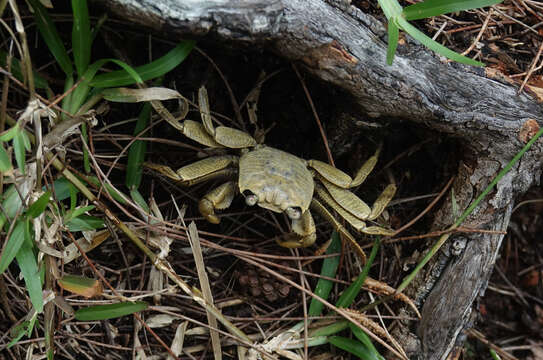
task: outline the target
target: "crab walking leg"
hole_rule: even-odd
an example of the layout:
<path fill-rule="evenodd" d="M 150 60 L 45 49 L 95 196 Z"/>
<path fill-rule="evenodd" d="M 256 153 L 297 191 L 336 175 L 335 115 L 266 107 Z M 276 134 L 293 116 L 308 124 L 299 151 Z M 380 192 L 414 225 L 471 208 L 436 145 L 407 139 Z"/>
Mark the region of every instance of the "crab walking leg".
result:
<path fill-rule="evenodd" d="M 389 184 L 383 191 L 375 201 L 372 207 L 371 213 L 367 220 L 373 220 L 379 217 L 394 196 L 396 192 L 396 188 L 395 184 Z"/>
<path fill-rule="evenodd" d="M 203 127 L 202 128 L 212 139 L 215 142 L 222 146 L 230 148 L 243 148 L 252 147 L 257 144 L 256 140 L 248 134 L 237 129 L 221 126 L 214 128 L 212 121 L 207 91 L 204 87 L 200 87 L 198 95 L 198 100 Z"/>
<path fill-rule="evenodd" d="M 237 191 L 237 184 L 233 181 L 229 181 L 212 190 L 203 197 L 199 202 L 199 211 L 208 221 L 214 224 L 220 224 L 220 218 L 215 213 L 216 209 L 220 210 L 228 208 L 231 204 L 234 197 Z"/>
<path fill-rule="evenodd" d="M 322 216 L 330 223 L 331 223 L 335 230 L 339 232 L 342 238 L 347 240 L 355 250 L 359 256 L 363 264 L 366 262 L 366 257 L 365 253 L 358 243 L 349 231 L 339 222 L 336 219 L 328 210 L 324 205 L 314 198 L 311 203 L 311 209 L 317 212 Z"/>
<path fill-rule="evenodd" d="M 288 248 L 308 247 L 312 245 L 316 240 L 316 230 L 313 218 L 309 210 L 306 210 L 299 219 L 292 220 L 292 227 L 293 233 L 287 234 L 282 237 L 277 237 L 277 243 L 281 246 Z"/>
<path fill-rule="evenodd" d="M 340 187 L 328 181 L 320 176 L 318 176 L 319 180 L 325 187 L 331 197 L 346 210 L 356 217 L 362 220 L 366 220 L 370 217 L 372 209 L 362 200 L 352 192 L 346 189 Z"/>
<path fill-rule="evenodd" d="M 394 231 L 382 227 L 376 226 L 366 226 L 365 222 L 351 214 L 350 212 L 346 210 L 338 203 L 332 197 L 321 185 L 315 187 L 316 192 L 321 199 L 334 210 L 338 212 L 339 215 L 358 231 L 364 233 L 372 235 L 383 235 L 387 236 L 392 235 Z"/>
<path fill-rule="evenodd" d="M 374 155 L 367 160 L 357 172 L 354 179 L 344 172 L 324 162 L 317 160 L 308 160 L 308 166 L 314 169 L 321 176 L 328 181 L 342 188 L 346 189 L 358 186 L 364 182 L 367 177 L 372 171 L 376 164 L 382 147 L 380 145 Z"/>
<path fill-rule="evenodd" d="M 237 166 L 239 159 L 237 156 L 227 155 L 219 156 L 210 157 L 182 167 L 176 171 L 173 171 L 170 167 L 152 163 L 145 163 L 146 166 L 159 172 L 164 175 L 185 185 L 191 185 L 203 178 L 215 177 L 214 174 L 233 166 Z"/>

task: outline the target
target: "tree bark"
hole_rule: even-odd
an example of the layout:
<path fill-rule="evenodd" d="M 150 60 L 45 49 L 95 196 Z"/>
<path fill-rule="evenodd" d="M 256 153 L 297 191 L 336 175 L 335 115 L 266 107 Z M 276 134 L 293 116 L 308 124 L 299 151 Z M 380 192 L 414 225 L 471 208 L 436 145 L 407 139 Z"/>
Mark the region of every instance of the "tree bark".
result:
<path fill-rule="evenodd" d="M 410 39 L 400 48 L 392 66 L 386 66 L 386 30 L 382 23 L 344 1 L 334 0 L 190 0 L 111 0 L 106 2 L 111 10 L 124 18 L 157 30 L 181 36 L 203 37 L 240 47 L 255 46 L 271 50 L 279 56 L 301 63 L 309 73 L 346 91 L 369 117 L 398 119 L 412 122 L 460 139 L 465 149 L 454 185 L 457 203 L 461 210 L 466 208 L 523 146 L 519 133 L 529 119 L 542 119 L 543 110 L 533 97 L 525 94 L 517 95 L 517 88 L 484 69 L 465 66 L 445 61 Z M 432 260 L 408 290 L 422 308 L 422 318 L 415 332 L 404 329 L 403 343 L 412 359 L 444 359 L 463 340 L 462 331 L 471 324 L 472 302 L 484 292 L 504 235 L 468 234 L 450 239 L 445 250 Z M 538 141 L 500 182 L 463 225 L 506 231 L 514 199 L 540 180 L 542 143 Z M 434 227 L 441 230 L 454 222 L 450 198 L 436 215 Z"/>

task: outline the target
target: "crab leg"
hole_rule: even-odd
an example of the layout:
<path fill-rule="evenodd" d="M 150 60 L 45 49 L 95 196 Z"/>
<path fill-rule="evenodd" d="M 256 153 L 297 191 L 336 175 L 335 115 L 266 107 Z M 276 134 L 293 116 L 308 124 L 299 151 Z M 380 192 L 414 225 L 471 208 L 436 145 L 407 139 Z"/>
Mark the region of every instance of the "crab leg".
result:
<path fill-rule="evenodd" d="M 346 189 L 358 186 L 364 182 L 375 166 L 382 147 L 380 145 L 379 147 L 373 156 L 368 159 L 357 172 L 354 179 L 344 172 L 324 162 L 317 160 L 308 160 L 308 166 L 316 170 L 318 174 L 330 182 L 339 187 Z"/>
<path fill-rule="evenodd" d="M 246 148 L 255 146 L 257 143 L 253 137 L 246 133 L 237 129 L 221 126 L 214 128 L 211 117 L 207 91 L 204 86 L 199 89 L 198 99 L 202 121 L 203 125 L 198 134 L 198 136 L 202 136 L 204 131 L 216 143 L 221 147 L 222 146 L 230 148 Z"/>
<path fill-rule="evenodd" d="M 396 192 L 396 188 L 395 184 L 389 184 L 383 191 L 375 201 L 372 207 L 371 213 L 367 220 L 373 220 L 379 217 L 394 196 Z"/>
<path fill-rule="evenodd" d="M 342 239 L 347 240 L 355 250 L 361 259 L 362 263 L 366 263 L 366 257 L 365 253 L 358 243 L 349 231 L 340 223 L 336 219 L 328 210 L 324 205 L 314 198 L 311 203 L 311 209 L 315 210 L 322 216 L 330 223 L 331 223 L 335 230 L 341 234 Z"/>
<path fill-rule="evenodd" d="M 214 210 L 219 208 L 219 210 L 228 208 L 231 204 L 233 199 L 236 194 L 237 190 L 236 182 L 232 181 L 229 181 L 212 190 L 203 197 L 199 202 L 199 211 L 208 221 L 214 224 L 220 224 L 220 218 L 215 214 Z"/>
<path fill-rule="evenodd" d="M 168 177 L 189 186 L 201 181 L 216 177 L 232 175 L 236 171 L 228 167 L 237 166 L 239 160 L 238 156 L 224 155 L 220 156 L 210 157 L 185 166 L 175 171 L 167 166 L 150 163 L 144 164 L 148 167 L 155 170 Z"/>
<path fill-rule="evenodd" d="M 333 209 L 352 226 L 360 232 L 372 235 L 383 235 L 388 236 L 392 235 L 395 231 L 378 226 L 366 226 L 365 222 L 355 216 L 349 211 L 348 211 L 329 194 L 325 189 L 320 186 L 315 187 L 316 192 L 321 199 L 328 205 Z M 379 201 L 378 208 L 382 211 L 387 204 Z"/>
<path fill-rule="evenodd" d="M 281 246 L 288 248 L 292 248 L 305 247 L 311 246 L 316 240 L 316 230 L 313 218 L 309 210 L 306 210 L 298 220 L 292 220 L 292 227 L 293 233 L 287 234 L 285 236 L 277 238 L 277 243 Z"/>

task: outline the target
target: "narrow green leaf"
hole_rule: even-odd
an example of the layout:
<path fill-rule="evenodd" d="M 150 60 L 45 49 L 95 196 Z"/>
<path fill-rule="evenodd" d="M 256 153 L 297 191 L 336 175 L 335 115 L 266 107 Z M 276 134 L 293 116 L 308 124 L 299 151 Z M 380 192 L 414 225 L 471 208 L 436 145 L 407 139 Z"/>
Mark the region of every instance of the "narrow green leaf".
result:
<path fill-rule="evenodd" d="M 501 358 L 496 352 L 496 351 L 490 348 L 490 350 L 489 348 L 490 354 L 493 360 L 501 360 Z"/>
<path fill-rule="evenodd" d="M 6 270 L 13 260 L 20 249 L 24 241 L 25 222 L 21 220 L 18 220 L 5 246 L 3 251 L 0 256 L 0 275 Z"/>
<path fill-rule="evenodd" d="M 61 201 L 66 199 L 71 196 L 70 195 L 70 186 L 75 189 L 76 193 L 78 191 L 77 190 L 66 178 L 62 177 L 54 181 L 52 186 L 55 196 L 55 198 L 59 201 Z"/>
<path fill-rule="evenodd" d="M 93 210 L 95 207 L 94 205 L 90 205 L 90 206 L 79 207 L 69 211 L 64 217 L 66 222 L 74 218 L 76 218 L 80 216 L 86 212 Z"/>
<path fill-rule="evenodd" d="M 25 174 L 25 165 L 26 157 L 24 141 L 23 134 L 22 136 L 22 131 L 18 131 L 13 139 L 13 147 L 15 155 L 16 160 L 18 167 L 23 174 Z"/>
<path fill-rule="evenodd" d="M 28 330 L 31 326 L 31 322 L 29 321 L 25 321 L 20 324 L 16 326 L 10 331 L 10 335 L 12 339 L 8 345 L 7 346 L 8 349 L 12 347 L 14 345 L 26 334 Z"/>
<path fill-rule="evenodd" d="M 130 147 L 128 155 L 125 184 L 129 189 L 138 188 L 141 182 L 143 167 L 143 163 L 145 160 L 145 155 L 147 146 L 147 142 L 142 140 L 136 140 Z M 148 125 L 151 112 L 151 107 L 150 103 L 145 103 L 139 115 L 134 131 L 134 135 L 140 134 Z"/>
<path fill-rule="evenodd" d="M 399 29 L 391 20 L 388 24 L 388 39 L 387 58 L 386 60 L 388 65 L 392 65 L 394 57 L 397 47 L 399 39 Z"/>
<path fill-rule="evenodd" d="M 0 211 L 0 228 L 2 228 L 6 222 L 9 218 L 11 220 L 19 210 L 22 205 L 21 196 L 24 197 L 27 195 L 28 191 L 27 191 L 20 196 L 14 185 L 12 185 L 8 187 L 8 190 L 3 194 L 2 201 L 3 211 Z M 8 218 L 7 220 L 6 218 L 6 214 Z"/>
<path fill-rule="evenodd" d="M 37 217 L 45 211 L 46 207 L 50 200 L 51 195 L 51 191 L 47 191 L 39 197 L 34 203 L 32 203 L 26 212 L 27 215 L 33 218 Z"/>
<path fill-rule="evenodd" d="M 82 138 L 84 142 L 87 146 L 83 146 L 83 160 L 84 170 L 87 174 L 91 172 L 90 161 L 88 147 L 88 136 L 87 125 L 88 124 L 85 123 L 81 124 L 81 132 Z M 79 109 L 75 109 L 75 112 L 78 112 Z"/>
<path fill-rule="evenodd" d="M 145 212 L 149 213 L 150 211 L 148 206 L 145 200 L 138 190 L 136 189 L 132 189 L 130 192 L 131 197 L 136 204 L 138 204 Z"/>
<path fill-rule="evenodd" d="M 88 231 L 93 230 L 104 227 L 104 222 L 102 219 L 88 215 L 84 214 L 80 216 L 72 219 L 67 222 L 66 225 L 70 231 L 74 232 L 81 231 Z"/>
<path fill-rule="evenodd" d="M 121 317 L 145 310 L 148 306 L 148 304 L 144 302 L 139 301 L 137 302 L 125 302 L 113 304 L 93 306 L 81 309 L 75 312 L 75 318 L 79 321 L 92 321 L 103 320 Z"/>
<path fill-rule="evenodd" d="M 398 2 L 397 0 L 378 0 L 378 2 L 385 15 L 385 16 L 389 21 L 390 22 L 392 18 L 399 16 L 401 16 L 403 8 L 401 6 Z"/>
<path fill-rule="evenodd" d="M 117 87 L 115 88 L 105 89 L 102 93 L 103 98 L 112 102 L 134 103 L 141 102 L 146 102 L 156 100 L 164 101 L 174 99 L 181 99 L 184 97 L 176 90 L 163 87 L 151 87 L 140 89 L 135 89 L 123 87 Z"/>
<path fill-rule="evenodd" d="M 58 280 L 58 284 L 64 289 L 73 293 L 89 298 L 96 296 L 101 295 L 103 290 L 102 286 L 99 280 L 95 279 L 88 278 L 81 276 L 69 275 L 65 275 L 60 279 Z"/>
<path fill-rule="evenodd" d="M 454 191 L 454 187 L 452 187 L 451 190 L 451 207 L 453 216 L 455 219 L 459 217 L 459 208 L 458 204 L 456 200 L 455 192 Z"/>
<path fill-rule="evenodd" d="M 143 81 L 137 72 L 131 68 L 128 64 L 116 59 L 102 59 L 90 64 L 82 77 L 83 79 L 77 88 L 73 91 L 71 100 L 69 106 L 66 110 L 73 114 L 77 114 L 81 106 L 86 100 L 91 87 L 97 87 L 95 84 L 91 85 L 98 70 L 108 62 L 112 62 L 122 67 L 129 78 L 132 79 L 131 84 Z"/>
<path fill-rule="evenodd" d="M 39 270 L 35 253 L 34 252 L 34 244 L 30 232 L 30 224 L 29 220 L 25 220 L 24 233 L 24 240 L 22 245 L 16 256 L 17 262 L 22 273 L 31 302 L 37 313 L 41 313 L 43 310 L 43 306 L 42 283 L 39 274 Z"/>
<path fill-rule="evenodd" d="M 348 328 L 349 321 L 345 320 L 340 320 L 328 325 L 314 329 L 310 331 L 310 336 L 313 337 L 329 336 L 335 334 L 336 334 Z"/>
<path fill-rule="evenodd" d="M 79 191 L 71 182 L 69 187 L 70 205 L 70 211 L 74 211 L 77 205 L 77 195 Z"/>
<path fill-rule="evenodd" d="M 404 17 L 408 20 L 415 20 L 437 16 L 449 13 L 462 11 L 479 8 L 490 6 L 503 2 L 503 0 L 425 0 L 427 1 L 417 3 L 404 8 L 403 13 Z"/>
<path fill-rule="evenodd" d="M 72 32 L 72 45 L 75 65 L 79 76 L 82 76 L 87 69 L 90 61 L 91 51 L 91 44 L 92 42 L 88 9 L 86 0 L 72 0 L 73 23 Z"/>
<path fill-rule="evenodd" d="M 58 33 L 55 25 L 49 16 L 46 10 L 40 2 L 39 0 L 28 0 L 34 11 L 34 17 L 40 33 L 48 47 L 60 66 L 67 76 L 71 75 L 73 71 L 72 64 L 62 41 Z"/>
<path fill-rule="evenodd" d="M 1 142 L 0 145 L 0 172 L 4 173 L 12 170 L 11 158 L 10 157 L 6 150 L 5 151 L 4 146 Z"/>
<path fill-rule="evenodd" d="M 340 260 L 340 255 L 333 257 L 325 258 L 321 270 L 321 276 L 333 278 L 335 277 Z M 333 286 L 333 282 L 320 277 L 315 288 L 314 293 L 323 299 L 327 299 Z M 332 240 L 325 254 L 341 253 L 341 241 L 337 232 L 338 231 L 334 231 L 331 238 Z M 308 316 L 319 316 L 322 312 L 324 304 L 316 298 L 312 298 L 308 312 Z"/>
<path fill-rule="evenodd" d="M 21 131 L 22 140 L 23 140 L 24 147 L 26 151 L 30 151 L 31 149 L 31 143 L 26 131 L 22 130 L 24 131 Z"/>
<path fill-rule="evenodd" d="M 114 188 L 108 184 L 104 184 L 106 190 L 111 197 L 117 201 L 122 204 L 126 204 L 124 197 L 127 197 L 126 194 L 122 194 Z M 102 185 L 96 176 L 88 176 L 87 179 L 89 182 L 98 187 Z"/>
<path fill-rule="evenodd" d="M 417 40 L 423 45 L 432 50 L 454 61 L 468 65 L 477 66 L 484 66 L 484 63 L 479 62 L 467 57 L 453 51 L 433 40 L 427 36 L 403 18 L 399 18 L 395 19 L 397 26 L 405 31 L 410 35 Z"/>
<path fill-rule="evenodd" d="M 148 64 L 137 67 L 134 69 L 141 77 L 145 81 L 161 76 L 170 71 L 180 64 L 188 55 L 196 43 L 193 41 L 183 41 L 164 56 Z M 108 88 L 133 84 L 134 82 L 133 76 L 130 76 L 126 71 L 122 70 L 103 74 L 97 75 L 91 83 L 91 86 L 104 88 Z"/>
<path fill-rule="evenodd" d="M 362 271 L 357 278 L 343 293 L 337 301 L 336 306 L 341 308 L 345 308 L 351 305 L 354 300 L 359 293 L 372 265 L 377 253 L 380 246 L 380 238 L 378 235 L 375 239 L 370 255 Z"/>
<path fill-rule="evenodd" d="M 0 141 L 5 142 L 12 140 L 17 134 L 19 130 L 18 129 L 18 125 L 14 125 L 14 126 L 7 130 L 3 131 L 0 135 Z"/>
<path fill-rule="evenodd" d="M 76 93 L 79 88 L 80 87 L 77 88 L 73 91 L 69 90 L 73 87 L 74 83 L 74 77 L 71 75 L 65 79 L 64 84 L 64 92 L 68 94 L 63 98 L 62 103 L 62 109 L 69 111 L 71 111 L 74 94 L 75 91 Z M 66 117 L 62 115 L 64 120 Z"/>
<path fill-rule="evenodd" d="M 384 360 L 384 358 L 378 355 L 380 357 L 376 357 L 374 353 L 369 350 L 361 343 L 355 340 L 343 337 L 335 336 L 329 337 L 329 342 L 333 345 L 358 357 L 365 360 Z"/>
<path fill-rule="evenodd" d="M 373 344 L 369 336 L 361 329 L 357 326 L 352 323 L 349 322 L 349 327 L 355 336 L 368 350 L 369 351 L 375 354 L 375 358 L 378 359 L 384 359 L 379 353 Z"/>

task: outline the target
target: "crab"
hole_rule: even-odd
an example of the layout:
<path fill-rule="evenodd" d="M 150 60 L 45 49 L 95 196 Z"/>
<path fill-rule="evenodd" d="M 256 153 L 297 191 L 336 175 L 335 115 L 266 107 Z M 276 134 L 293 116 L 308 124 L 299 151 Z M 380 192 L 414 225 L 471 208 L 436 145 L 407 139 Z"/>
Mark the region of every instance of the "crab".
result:
<path fill-rule="evenodd" d="M 228 208 L 237 194 L 243 194 L 247 205 L 252 206 L 256 205 L 277 213 L 285 213 L 291 221 L 292 232 L 277 238 L 277 243 L 286 248 L 307 247 L 316 242 L 316 227 L 310 210 L 318 212 L 345 238 L 363 255 L 363 252 L 354 238 L 329 210 L 329 207 L 359 232 L 374 235 L 391 235 L 393 230 L 374 225 L 368 227 L 365 222 L 375 220 L 381 214 L 395 194 L 396 188 L 393 183 L 387 186 L 371 207 L 349 190 L 362 184 L 374 167 L 380 152 L 380 148 L 362 165 L 353 178 L 344 172 L 324 162 L 317 160 L 306 160 L 284 151 L 259 143 L 249 134 L 240 130 L 224 126 L 214 126 L 210 114 L 205 87 L 199 90 L 199 100 L 202 123 L 186 119 L 176 127 L 187 137 L 209 148 L 219 148 L 238 149 L 241 155 L 221 155 L 208 157 L 180 168 L 176 171 L 167 166 L 149 163 L 147 165 L 183 185 L 189 186 L 216 178 L 225 178 L 229 180 L 208 192 L 199 202 L 199 211 L 210 223 L 219 224 L 220 218 L 215 211 Z"/>

